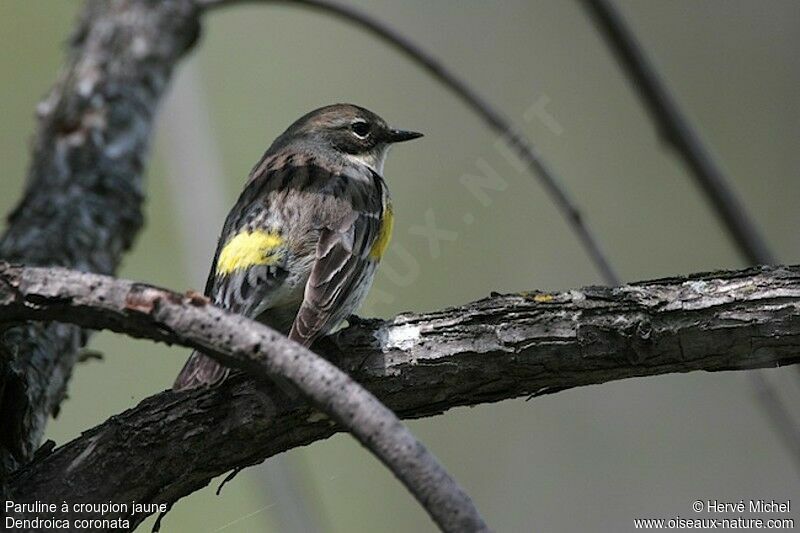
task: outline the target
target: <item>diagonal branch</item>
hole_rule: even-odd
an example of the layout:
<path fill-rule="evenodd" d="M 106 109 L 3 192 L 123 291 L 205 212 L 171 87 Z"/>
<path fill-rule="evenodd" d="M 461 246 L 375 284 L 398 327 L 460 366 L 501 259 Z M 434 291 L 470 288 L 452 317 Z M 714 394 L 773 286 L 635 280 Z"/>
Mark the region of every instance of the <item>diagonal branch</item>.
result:
<path fill-rule="evenodd" d="M 587 223 L 578 205 L 556 173 L 537 152 L 530 141 L 521 133 L 515 129 L 507 118 L 465 82 L 432 55 L 404 35 L 385 23 L 352 6 L 331 0 L 195 0 L 201 8 L 210 9 L 229 6 L 240 3 L 288 3 L 318 10 L 341 18 L 345 21 L 359 26 L 382 40 L 405 55 L 422 68 L 459 98 L 473 111 L 514 150 L 533 175 L 537 176 L 568 224 L 576 235 L 605 282 L 612 285 L 619 285 L 620 279 L 594 233 Z"/>
<path fill-rule="evenodd" d="M 380 459 L 409 490 L 443 531 L 451 533 L 489 531 L 471 500 L 431 454 L 387 407 L 335 366 L 266 326 L 210 305 L 207 298 L 194 292 L 183 296 L 169 291 L 110 277 L 56 268 L 16 267 L 0 262 L 0 307 L 3 322 L 30 320 L 66 320 L 74 324 L 93 329 L 110 329 L 163 342 L 178 343 L 197 349 L 226 365 L 240 368 L 267 382 L 271 376 L 284 378 L 322 411 L 334 419 Z M 105 467 L 101 475 L 113 477 Z M 104 462 L 104 457 L 92 457 Z"/>
<path fill-rule="evenodd" d="M 32 265 L 56 265 L 112 274 L 142 225 L 142 177 L 154 114 L 177 62 L 196 43 L 202 9 L 215 3 L 205 0 L 180 0 L 157 2 L 150 0 L 87 0 L 70 44 L 67 67 L 47 98 L 38 107 L 39 121 L 25 196 L 9 219 L 9 229 L 0 240 L 0 258 Z M 48 416 L 58 411 L 80 347 L 85 343 L 90 332 L 62 324 L 19 326 L 0 337 L 0 416 L 4 429 L 0 436 L 0 491 L 7 474 L 31 459 L 40 442 Z M 306 0 L 297 3 L 322 9 L 360 24 L 411 57 L 452 90 L 510 143 L 533 171 L 537 172 L 609 283 L 617 283 L 617 277 L 568 193 L 526 140 L 505 118 L 436 60 L 389 27 L 361 13 L 338 4 Z"/>
<path fill-rule="evenodd" d="M 705 147 L 701 139 L 672 96 L 665 83 L 619 12 L 612 0 L 581 0 L 609 47 L 636 89 L 665 141 L 671 145 L 683 160 L 735 243 L 740 253 L 750 265 L 777 263 L 777 259 L 718 163 Z M 784 404 L 763 376 L 752 374 L 751 383 L 776 432 L 789 450 L 793 452 L 796 464 L 800 465 L 800 429 L 792 420 L 788 406 Z"/>
<path fill-rule="evenodd" d="M 388 321 L 363 320 L 317 347 L 403 418 L 432 416 L 455 406 L 473 405 L 526 395 L 536 396 L 574 387 L 633 377 L 702 370 L 715 371 L 779 366 L 800 363 L 800 265 L 692 275 L 613 288 L 592 287 L 555 294 L 527 293 L 494 296 L 468 305 L 425 314 L 405 314 Z M 240 375 L 219 389 L 181 394 L 167 391 L 148 398 L 134 408 L 112 418 L 19 471 L 11 480 L 11 497 L 18 501 L 104 501 L 172 502 L 206 485 L 212 478 L 231 469 L 254 464 L 283 451 L 327 437 L 343 429 L 310 405 L 281 397 L 271 385 L 257 385 Z M 134 335 L 210 350 L 230 362 L 243 362 L 264 327 L 208 306 L 193 307 L 192 300 L 142 285 L 70 272 L 44 278 L 45 270 L 8 270 L 0 278 L 40 279 L 39 283 L 0 285 L 0 310 L 5 318 L 67 320 L 95 328 L 108 328 Z M 100 286 L 142 296 L 121 304 L 120 295 L 98 292 Z M 148 314 L 150 297 L 153 293 L 167 297 Z M 93 293 L 87 294 L 83 280 L 97 280 Z M 192 323 L 176 321 L 179 316 L 192 316 Z M 145 514 L 132 517 L 137 524 Z"/>
<path fill-rule="evenodd" d="M 775 257 L 719 165 L 704 146 L 700 138 L 680 109 L 656 70 L 611 0 L 581 0 L 594 20 L 597 27 L 638 92 L 665 140 L 674 147 L 677 153 L 684 161 L 736 244 L 740 252 L 751 265 L 776 263 Z"/>

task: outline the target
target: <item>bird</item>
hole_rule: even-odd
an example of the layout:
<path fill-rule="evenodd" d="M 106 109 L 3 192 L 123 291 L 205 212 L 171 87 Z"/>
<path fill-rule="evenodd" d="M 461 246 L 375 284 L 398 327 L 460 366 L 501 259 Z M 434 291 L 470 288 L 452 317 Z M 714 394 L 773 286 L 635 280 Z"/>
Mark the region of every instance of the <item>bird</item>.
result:
<path fill-rule="evenodd" d="M 378 265 L 390 242 L 394 221 L 393 207 L 383 173 L 387 153 L 393 144 L 419 138 L 422 133 L 391 128 L 378 114 L 353 104 L 334 104 L 311 111 L 298 119 L 276 138 L 250 172 L 242 192 L 224 222 L 205 288 L 205 295 L 215 305 L 263 323 L 306 347 L 331 332 L 355 312 L 369 291 Z M 175 380 L 173 390 L 179 391 L 220 385 L 229 374 L 230 369 L 198 351 L 193 351 Z"/>

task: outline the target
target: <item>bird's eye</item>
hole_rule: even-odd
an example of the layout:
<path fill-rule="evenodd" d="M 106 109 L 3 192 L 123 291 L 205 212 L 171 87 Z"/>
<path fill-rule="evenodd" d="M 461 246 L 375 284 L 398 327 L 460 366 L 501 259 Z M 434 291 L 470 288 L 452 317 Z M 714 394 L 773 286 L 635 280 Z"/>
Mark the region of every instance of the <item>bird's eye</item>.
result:
<path fill-rule="evenodd" d="M 351 126 L 351 131 L 358 137 L 363 139 L 367 137 L 370 132 L 370 128 L 368 123 L 363 121 L 355 121 Z"/>

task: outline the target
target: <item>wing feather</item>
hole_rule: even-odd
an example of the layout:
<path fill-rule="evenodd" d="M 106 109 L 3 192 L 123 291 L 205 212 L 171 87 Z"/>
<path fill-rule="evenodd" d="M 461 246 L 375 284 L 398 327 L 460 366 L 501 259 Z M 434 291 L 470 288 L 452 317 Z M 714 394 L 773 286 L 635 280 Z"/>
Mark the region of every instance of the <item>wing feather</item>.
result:
<path fill-rule="evenodd" d="M 369 289 L 381 253 L 374 253 L 377 241 L 382 252 L 391 231 L 391 216 L 386 189 L 381 177 L 370 170 L 332 169 L 316 165 L 310 157 L 276 153 L 257 164 L 236 204 L 225 221 L 205 290 L 206 294 L 219 306 L 261 320 L 273 320 L 280 314 L 281 330 L 285 331 L 292 320 L 289 337 L 307 346 L 331 330 L 353 313 Z M 312 265 L 304 287 L 286 281 L 305 275 L 281 262 L 294 253 L 294 249 L 270 252 L 278 260 L 255 264 L 261 259 L 248 237 L 237 240 L 238 250 L 247 255 L 244 259 L 228 250 L 223 255 L 224 247 L 244 231 L 292 231 L 294 220 L 286 213 L 290 212 L 307 220 L 310 208 L 314 214 L 312 226 L 304 229 L 309 237 L 318 235 L 316 242 L 308 241 L 314 251 L 313 258 L 305 256 Z M 194 352 L 174 384 L 175 390 L 213 385 L 225 378 L 229 371 L 199 352 Z M 287 284 L 302 290 L 302 302 L 292 303 L 288 320 L 284 321 L 284 307 L 274 308 L 275 302 L 284 300 Z M 288 190 L 311 194 L 313 204 L 298 203 L 286 206 Z M 282 202 L 285 216 L 270 217 Z M 290 300 L 301 299 L 293 291 Z M 277 205 L 271 207 L 269 198 L 273 198 Z M 223 269 L 217 269 L 222 256 Z M 294 304 L 300 307 L 295 315 Z"/>
<path fill-rule="evenodd" d="M 339 227 L 333 228 L 327 227 L 322 230 L 316 249 L 316 258 L 305 288 L 304 299 L 288 337 L 302 344 L 308 346 L 321 336 L 329 332 L 352 313 L 360 302 L 369 287 L 376 263 L 367 253 L 377 237 L 379 222 L 376 218 L 363 213 L 353 212 Z"/>
<path fill-rule="evenodd" d="M 276 166 L 275 158 L 265 158 L 254 169 L 246 186 L 226 219 L 219 239 L 205 287 L 205 294 L 213 300 L 215 304 L 234 312 L 253 318 L 263 311 L 264 303 L 272 292 L 286 279 L 287 272 L 280 261 L 270 264 L 260 264 L 220 275 L 218 264 L 225 245 L 235 236 L 252 225 L 256 214 L 270 208 L 261 203 L 270 190 L 276 190 L 295 168 L 287 164 Z M 213 386 L 226 378 L 230 370 L 200 352 L 193 351 L 173 384 L 173 390 L 183 390 L 205 386 Z M 277 256 L 282 257 L 281 250 L 275 250 Z"/>

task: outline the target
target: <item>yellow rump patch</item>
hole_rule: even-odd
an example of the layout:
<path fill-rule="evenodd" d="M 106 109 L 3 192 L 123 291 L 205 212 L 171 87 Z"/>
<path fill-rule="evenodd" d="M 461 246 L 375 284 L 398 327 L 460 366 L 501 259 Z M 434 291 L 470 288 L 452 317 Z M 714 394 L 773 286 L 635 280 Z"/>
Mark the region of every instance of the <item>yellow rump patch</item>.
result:
<path fill-rule="evenodd" d="M 384 254 L 389 244 L 393 229 L 393 209 L 390 203 L 388 204 L 381 219 L 381 225 L 377 237 L 370 250 L 370 257 L 375 260 L 380 260 Z"/>
<path fill-rule="evenodd" d="M 264 231 L 240 232 L 226 243 L 219 255 L 216 267 L 218 274 L 228 274 L 236 270 L 258 265 L 268 265 L 274 263 L 281 254 L 275 253 L 275 249 L 285 242 L 278 234 Z"/>

